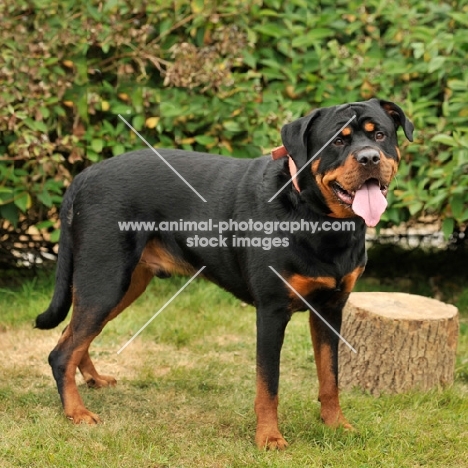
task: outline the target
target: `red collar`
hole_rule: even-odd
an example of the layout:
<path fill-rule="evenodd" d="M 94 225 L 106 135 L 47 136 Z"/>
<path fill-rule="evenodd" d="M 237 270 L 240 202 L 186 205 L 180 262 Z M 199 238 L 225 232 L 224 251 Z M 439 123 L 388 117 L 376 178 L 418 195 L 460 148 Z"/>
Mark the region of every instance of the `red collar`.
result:
<path fill-rule="evenodd" d="M 293 185 L 298 192 L 300 192 L 300 189 L 298 185 L 297 178 L 293 176 L 297 173 L 297 168 L 292 158 L 289 154 L 285 146 L 281 146 L 276 148 L 271 151 L 272 160 L 276 160 L 288 156 L 288 163 Z"/>

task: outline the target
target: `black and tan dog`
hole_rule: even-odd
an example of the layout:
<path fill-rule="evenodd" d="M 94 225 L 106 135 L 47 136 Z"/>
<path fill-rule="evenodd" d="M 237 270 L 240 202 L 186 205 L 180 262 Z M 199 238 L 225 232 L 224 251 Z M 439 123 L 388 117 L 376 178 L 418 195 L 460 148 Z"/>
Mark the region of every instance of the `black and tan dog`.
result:
<path fill-rule="evenodd" d="M 399 106 L 391 102 L 372 99 L 368 101 L 320 109 L 285 126 L 281 133 L 284 146 L 276 152 L 274 158 L 240 159 L 176 150 L 161 150 L 160 154 L 206 199 L 206 204 L 149 149 L 136 151 L 106 160 L 87 169 L 77 176 L 66 193 L 61 211 L 62 226 L 54 296 L 47 311 L 37 317 L 36 326 L 42 329 L 53 328 L 65 319 L 72 303 L 74 308 L 71 320 L 49 358 L 66 416 L 75 422 L 97 423 L 98 416 L 86 409 L 78 392 L 75 377 L 77 367 L 90 387 L 101 387 L 115 384 L 114 378 L 98 374 L 90 358 L 88 347 L 105 325 L 141 295 L 154 275 L 162 278 L 174 274 L 192 274 L 204 266 L 203 275 L 244 301 L 256 306 L 257 314 L 257 393 L 255 403 L 257 419 L 256 442 L 259 447 L 283 448 L 287 445 L 278 428 L 277 417 L 280 352 L 286 326 L 293 312 L 307 310 L 307 306 L 268 266 L 273 267 L 336 331 L 340 330 L 342 309 L 356 281 L 365 268 L 365 225 L 376 225 L 386 205 L 386 193 L 400 161 L 396 132 L 401 125 L 407 138 L 412 141 L 413 126 Z M 177 221 L 181 220 L 294 221 L 334 222 L 345 219 L 354 220 L 354 232 L 319 229 L 314 232 L 280 232 L 282 243 L 269 248 L 220 245 L 216 248 L 196 246 L 188 240 L 194 232 L 144 231 L 121 231 L 118 221 Z M 351 427 L 343 415 L 339 404 L 337 382 L 339 337 L 311 311 L 310 326 L 318 373 L 321 416 L 326 425 Z M 295 180 L 269 202 L 294 172 L 306 166 Z M 258 237 L 258 232 L 245 232 L 245 236 Z M 324 146 L 323 150 L 310 160 Z"/>

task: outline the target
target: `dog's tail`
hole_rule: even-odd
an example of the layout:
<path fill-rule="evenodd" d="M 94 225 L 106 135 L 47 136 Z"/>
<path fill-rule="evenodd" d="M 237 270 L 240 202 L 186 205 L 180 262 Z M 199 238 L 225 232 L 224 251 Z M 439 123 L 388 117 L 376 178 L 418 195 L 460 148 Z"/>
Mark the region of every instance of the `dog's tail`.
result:
<path fill-rule="evenodd" d="M 36 317 L 35 328 L 43 329 L 45 330 L 54 328 L 66 318 L 72 302 L 73 255 L 71 231 L 67 221 L 68 215 L 71 211 L 72 205 L 72 196 L 65 196 L 61 211 L 61 230 L 59 242 L 59 251 L 56 270 L 56 284 L 51 302 L 47 310 Z"/>

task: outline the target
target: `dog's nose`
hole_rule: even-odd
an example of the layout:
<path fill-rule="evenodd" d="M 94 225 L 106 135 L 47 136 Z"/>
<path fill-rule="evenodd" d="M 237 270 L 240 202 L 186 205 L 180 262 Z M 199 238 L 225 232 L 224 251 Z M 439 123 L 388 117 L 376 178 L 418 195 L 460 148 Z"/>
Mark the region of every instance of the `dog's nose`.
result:
<path fill-rule="evenodd" d="M 380 153 L 376 150 L 372 148 L 365 148 L 357 153 L 355 156 L 357 162 L 365 166 L 372 165 L 372 164 L 376 165 L 380 163 Z"/>

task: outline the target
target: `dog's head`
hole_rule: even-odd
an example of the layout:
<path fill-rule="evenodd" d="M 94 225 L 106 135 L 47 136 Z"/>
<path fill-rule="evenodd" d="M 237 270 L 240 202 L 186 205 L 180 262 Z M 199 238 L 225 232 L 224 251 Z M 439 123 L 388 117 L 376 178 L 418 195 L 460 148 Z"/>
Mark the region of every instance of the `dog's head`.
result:
<path fill-rule="evenodd" d="M 309 115 L 284 126 L 281 132 L 283 143 L 298 170 L 308 165 L 297 177 L 302 196 L 313 204 L 321 206 L 323 212 L 332 217 L 345 218 L 361 216 L 368 226 L 376 226 L 386 206 L 386 197 L 389 185 L 396 173 L 401 158 L 396 135 L 397 130 L 401 125 L 408 140 L 412 141 L 413 125 L 407 118 L 401 108 L 394 103 L 373 98 L 368 101 L 318 109 Z"/>

